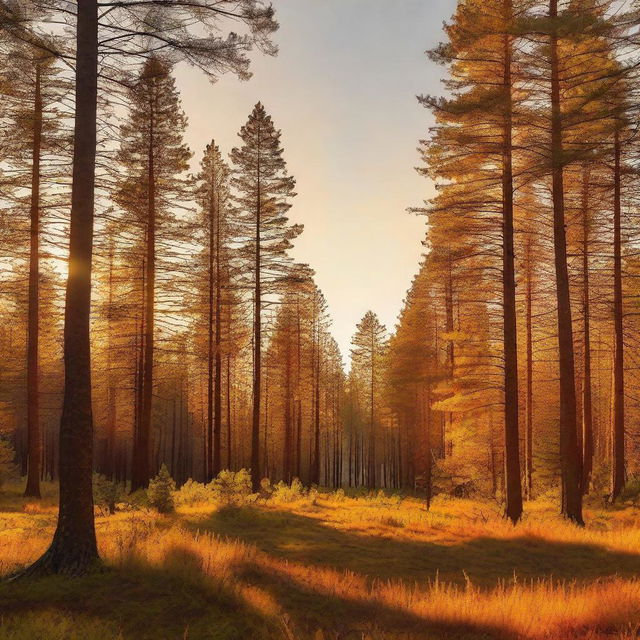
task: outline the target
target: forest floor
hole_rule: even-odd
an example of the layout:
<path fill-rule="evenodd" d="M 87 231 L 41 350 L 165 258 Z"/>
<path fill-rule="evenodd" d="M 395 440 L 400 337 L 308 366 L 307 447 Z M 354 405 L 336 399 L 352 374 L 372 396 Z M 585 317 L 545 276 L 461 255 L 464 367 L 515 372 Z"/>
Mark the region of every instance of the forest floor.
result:
<path fill-rule="evenodd" d="M 106 569 L 81 579 L 50 578 L 0 583 L 0 639 L 5 640 L 146 640 L 203 639 L 232 640 L 380 640 L 461 640 L 595 640 L 640 638 L 640 510 L 630 505 L 619 508 L 591 508 L 586 511 L 587 527 L 581 530 L 560 519 L 550 501 L 528 502 L 525 520 L 515 528 L 502 519 L 496 503 L 437 498 L 429 513 L 419 499 L 352 498 L 322 493 L 289 503 L 260 502 L 239 507 L 187 506 L 168 516 L 141 509 L 97 517 L 99 544 Z M 47 486 L 47 495 L 38 503 L 21 499 L 18 486 L 0 490 L 0 574 L 7 575 L 36 558 L 49 543 L 56 520 L 55 489 Z"/>

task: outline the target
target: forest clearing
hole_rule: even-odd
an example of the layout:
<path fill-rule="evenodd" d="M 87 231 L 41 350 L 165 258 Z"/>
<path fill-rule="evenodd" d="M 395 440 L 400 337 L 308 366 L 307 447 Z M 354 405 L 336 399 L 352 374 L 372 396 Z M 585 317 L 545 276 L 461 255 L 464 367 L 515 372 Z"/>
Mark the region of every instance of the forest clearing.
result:
<path fill-rule="evenodd" d="M 640 0 L 51 0 L 0 0 L 0 640 L 630 640 L 640 633 Z"/>
<path fill-rule="evenodd" d="M 239 504 L 184 504 L 167 516 L 144 507 L 97 518 L 98 544 L 106 566 L 102 572 L 79 579 L 60 578 L 0 586 L 3 605 L 0 639 L 46 638 L 50 640 L 140 640 L 165 638 L 318 640 L 322 639 L 549 640 L 635 638 L 640 622 L 640 553 L 639 509 L 634 506 L 587 508 L 589 527 L 581 530 L 560 518 L 551 502 L 542 498 L 527 505 L 525 520 L 516 528 L 502 518 L 497 503 L 437 496 L 429 513 L 420 499 L 378 495 L 351 497 L 339 493 L 293 491 L 254 501 L 246 496 Z M 56 522 L 54 487 L 46 486 L 44 499 L 35 505 L 22 497 L 17 486 L 3 494 L 0 504 L 0 569 L 5 576 L 44 552 Z"/>

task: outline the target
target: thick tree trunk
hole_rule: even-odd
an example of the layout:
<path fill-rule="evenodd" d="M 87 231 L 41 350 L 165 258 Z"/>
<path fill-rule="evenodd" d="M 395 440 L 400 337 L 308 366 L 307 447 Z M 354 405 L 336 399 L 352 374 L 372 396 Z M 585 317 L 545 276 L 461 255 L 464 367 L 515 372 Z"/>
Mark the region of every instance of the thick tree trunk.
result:
<path fill-rule="evenodd" d="M 41 63 L 35 62 L 35 93 L 34 97 L 31 181 L 30 230 L 29 288 L 28 315 L 27 378 L 27 426 L 28 448 L 27 481 L 24 497 L 40 498 L 40 473 L 42 450 L 39 401 L 39 322 L 40 240 L 40 172 L 42 137 L 43 107 L 41 88 Z"/>
<path fill-rule="evenodd" d="M 557 25 L 558 15 L 558 0 L 550 0 L 549 16 L 553 24 L 550 39 L 551 71 L 551 98 L 552 116 L 551 129 L 553 218 L 554 226 L 554 251 L 557 298 L 560 389 L 560 448 L 562 472 L 563 501 L 562 510 L 564 515 L 578 524 L 583 524 L 582 507 L 582 472 L 581 455 L 578 445 L 573 334 L 567 256 L 564 191 L 563 158 L 563 141 Z"/>
<path fill-rule="evenodd" d="M 92 487 L 93 432 L 91 394 L 90 335 L 91 277 L 93 240 L 97 96 L 98 27 L 98 0 L 81 0 L 77 6 L 77 42 L 75 124 L 69 254 L 69 269 L 66 292 L 64 335 L 65 386 L 60 431 L 60 490 L 58 522 L 51 546 L 39 560 L 26 571 L 26 575 L 49 573 L 81 575 L 98 562 L 98 556 L 95 532 Z"/>
<path fill-rule="evenodd" d="M 615 501 L 623 490 L 625 482 L 625 428 L 624 405 L 624 350 L 623 315 L 622 260 L 621 217 L 621 147 L 619 130 L 615 130 L 614 159 L 614 213 L 613 217 L 614 227 L 614 373 L 612 419 L 612 444 L 611 501 Z"/>
<path fill-rule="evenodd" d="M 504 420 L 506 507 L 505 515 L 515 524 L 522 517 L 522 496 L 520 458 L 519 420 L 518 370 L 514 241 L 514 212 L 512 146 L 512 122 L 511 99 L 512 88 L 511 67 L 511 36 L 504 35 L 504 72 L 503 87 L 505 94 L 506 113 L 504 121 L 502 171 L 503 222 L 503 309 L 504 317 L 503 334 L 504 356 Z M 504 5 L 505 17 L 510 23 L 511 13 L 511 0 L 505 0 Z"/>

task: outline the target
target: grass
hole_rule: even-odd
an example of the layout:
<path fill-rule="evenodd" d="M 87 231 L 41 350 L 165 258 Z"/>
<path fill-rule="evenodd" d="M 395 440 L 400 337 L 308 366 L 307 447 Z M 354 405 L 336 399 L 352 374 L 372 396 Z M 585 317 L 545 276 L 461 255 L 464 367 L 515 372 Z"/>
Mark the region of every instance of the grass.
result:
<path fill-rule="evenodd" d="M 550 502 L 530 502 L 524 523 L 514 528 L 501 518 L 496 504 L 438 498 L 429 513 L 418 500 L 359 499 L 322 494 L 287 504 L 268 502 L 232 508 L 210 505 L 184 508 L 168 517 L 141 510 L 97 518 L 98 541 L 107 570 L 78 580 L 56 578 L 0 584 L 0 639 L 47 638 L 52 640 L 159 639 L 390 640 L 598 640 L 640 637 L 640 512 L 634 507 L 587 510 L 588 527 L 580 530 L 557 517 Z M 46 548 L 55 524 L 55 494 L 51 486 L 40 503 L 25 503 L 15 486 L 0 495 L 0 573 L 6 575 L 34 559 Z"/>

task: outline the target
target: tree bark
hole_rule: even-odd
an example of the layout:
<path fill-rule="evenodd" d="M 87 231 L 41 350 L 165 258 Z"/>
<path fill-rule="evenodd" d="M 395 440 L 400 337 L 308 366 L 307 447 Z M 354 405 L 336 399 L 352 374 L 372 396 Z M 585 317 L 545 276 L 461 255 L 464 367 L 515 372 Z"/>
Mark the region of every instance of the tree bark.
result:
<path fill-rule="evenodd" d="M 134 454 L 132 458 L 131 491 L 148 487 L 150 477 L 150 442 L 153 400 L 155 317 L 156 226 L 156 199 L 154 131 L 155 123 L 155 102 L 152 96 L 149 106 L 150 113 L 148 159 L 148 201 L 146 243 L 146 268 L 143 353 L 141 418 L 134 447 Z"/>
<path fill-rule="evenodd" d="M 40 473 L 42 449 L 39 401 L 39 294 L 40 268 L 40 172 L 43 116 L 43 103 L 41 89 L 41 62 L 35 61 L 35 83 L 34 92 L 32 157 L 31 178 L 30 237 L 28 327 L 27 366 L 27 427 L 28 447 L 27 482 L 24 495 L 28 497 L 40 498 Z"/>
<path fill-rule="evenodd" d="M 433 489 L 432 486 L 432 457 L 431 434 L 431 419 L 432 415 L 431 408 L 431 382 L 426 384 L 426 402 L 421 402 L 422 411 L 426 418 L 424 426 L 425 442 L 425 483 L 426 505 L 428 511 L 431 505 Z"/>
<path fill-rule="evenodd" d="M 316 308 L 315 329 L 315 343 L 314 348 L 315 354 L 313 366 L 314 372 L 314 428 L 313 461 L 311 473 L 311 484 L 319 485 L 320 481 L 320 386 L 321 364 L 320 324 L 320 310 Z"/>
<path fill-rule="evenodd" d="M 206 477 L 209 482 L 213 477 L 214 423 L 215 403 L 213 398 L 214 392 L 214 386 L 215 368 L 214 364 L 216 347 L 215 346 L 215 285 L 214 281 L 215 275 L 215 226 L 217 217 L 215 203 L 215 185 L 209 191 L 209 212 L 208 221 L 209 225 L 208 284 L 208 348 L 207 405 L 207 427 L 206 450 Z M 215 175 L 208 178 L 215 183 Z"/>
<path fill-rule="evenodd" d="M 65 386 L 60 431 L 60 489 L 58 522 L 51 546 L 40 559 L 26 571 L 26 575 L 53 573 L 73 575 L 82 575 L 99 561 L 95 533 L 92 486 L 93 431 L 91 393 L 90 334 L 91 278 L 93 239 L 97 112 L 98 0 L 79 0 L 77 7 L 77 47 L 75 105 L 75 128 L 70 226 L 69 261 L 64 322 L 64 348 Z"/>
<path fill-rule="evenodd" d="M 232 419 L 231 384 L 231 355 L 228 353 L 226 360 L 226 403 L 227 425 L 227 469 L 232 469 Z"/>
<path fill-rule="evenodd" d="M 504 71 L 503 86 L 506 108 L 504 121 L 502 171 L 503 221 L 503 303 L 504 323 L 503 327 L 504 355 L 504 420 L 506 507 L 506 515 L 515 525 L 522 517 L 522 496 L 520 458 L 517 333 L 516 310 L 516 295 L 514 245 L 514 213 L 512 143 L 512 115 L 511 36 L 504 34 Z M 504 4 L 505 18 L 508 23 L 511 19 L 511 0 L 505 0 Z"/>
<path fill-rule="evenodd" d="M 258 166 L 258 190 L 256 208 L 255 253 L 255 260 L 254 271 L 255 277 L 254 300 L 254 315 L 253 338 L 254 345 L 253 372 L 252 440 L 251 457 L 251 466 L 252 488 L 254 492 L 259 492 L 261 480 L 260 459 L 260 424 L 261 402 L 261 361 L 262 351 L 261 347 L 262 325 L 261 319 L 262 299 L 261 280 L 262 276 L 261 269 L 261 215 L 260 170 Z"/>
<path fill-rule="evenodd" d="M 551 78 L 551 118 L 552 186 L 554 241 L 554 256 L 556 279 L 560 390 L 560 448 L 562 472 L 563 501 L 562 510 L 565 516 L 580 525 L 584 524 L 582 513 L 582 493 L 581 489 L 582 473 L 581 455 L 578 445 L 576 406 L 575 371 L 572 319 L 567 259 L 564 189 L 564 158 L 558 42 L 558 0 L 550 0 L 549 14 L 552 24 L 550 36 Z"/>
<path fill-rule="evenodd" d="M 292 479 L 291 474 L 292 432 L 292 425 L 291 406 L 292 390 L 291 351 L 290 344 L 291 336 L 287 334 L 286 353 L 285 390 L 284 407 L 284 425 L 283 480 L 287 483 L 291 483 Z"/>
<path fill-rule="evenodd" d="M 221 295 L 222 291 L 221 274 L 221 217 L 220 204 L 218 199 L 216 222 L 215 245 L 215 359 L 214 407 L 213 446 L 213 465 L 211 473 L 212 477 L 216 477 L 221 472 L 221 442 L 222 420 L 222 320 L 222 304 Z"/>
<path fill-rule="evenodd" d="M 525 477 L 527 498 L 531 500 L 533 496 L 533 407 L 534 403 L 533 388 L 533 341 L 532 318 L 533 290 L 533 269 L 531 243 L 528 239 L 526 250 L 526 352 L 526 416 Z"/>
<path fill-rule="evenodd" d="M 625 482 L 625 428 L 624 405 L 624 350 L 623 317 L 622 262 L 621 215 L 621 152 L 620 133 L 616 129 L 614 147 L 614 213 L 613 218 L 614 228 L 614 379 L 612 418 L 612 457 L 611 490 L 610 500 L 615 501 L 623 490 Z"/>
<path fill-rule="evenodd" d="M 583 494 L 588 493 L 590 486 L 593 467 L 594 444 L 593 427 L 592 380 L 591 361 L 590 310 L 590 279 L 589 266 L 590 204 L 589 200 L 590 192 L 590 172 L 586 165 L 583 169 L 582 200 L 581 204 L 582 212 L 583 241 L 582 260 L 583 282 L 583 319 L 584 323 L 583 352 L 582 427 L 583 464 L 582 486 Z"/>

